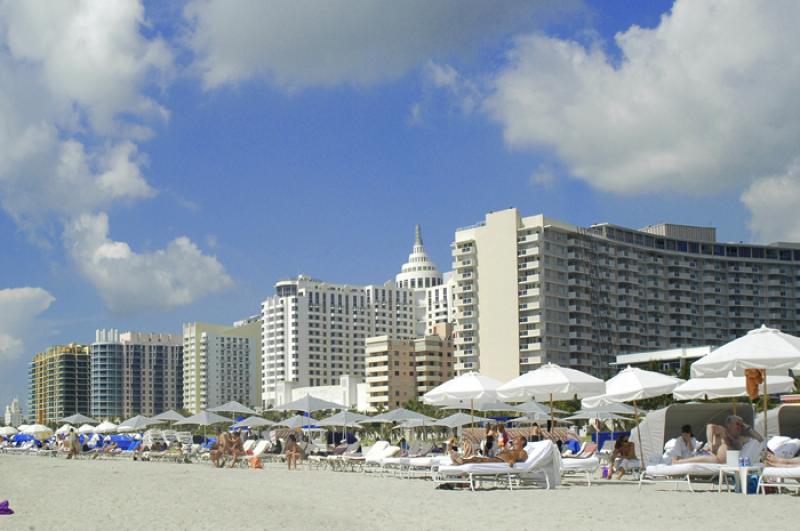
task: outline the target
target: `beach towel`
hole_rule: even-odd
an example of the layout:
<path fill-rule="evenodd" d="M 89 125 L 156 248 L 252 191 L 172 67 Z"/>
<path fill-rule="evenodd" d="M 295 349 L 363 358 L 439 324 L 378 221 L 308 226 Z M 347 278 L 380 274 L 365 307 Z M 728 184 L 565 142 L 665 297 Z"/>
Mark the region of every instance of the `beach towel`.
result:
<path fill-rule="evenodd" d="M 249 464 L 250 468 L 255 469 L 262 469 L 263 465 L 262 460 L 258 457 L 254 457 L 249 459 Z"/>

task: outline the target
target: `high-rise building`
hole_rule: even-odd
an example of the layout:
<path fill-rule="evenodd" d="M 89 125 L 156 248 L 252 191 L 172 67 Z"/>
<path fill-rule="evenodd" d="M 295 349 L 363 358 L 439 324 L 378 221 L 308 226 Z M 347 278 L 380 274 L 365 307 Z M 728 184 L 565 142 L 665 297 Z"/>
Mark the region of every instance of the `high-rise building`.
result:
<path fill-rule="evenodd" d="M 6 405 L 4 417 L 4 422 L 6 426 L 11 426 L 16 427 L 23 424 L 23 417 L 18 398 L 14 398 L 10 404 Z"/>
<path fill-rule="evenodd" d="M 364 376 L 365 338 L 385 334 L 402 338 L 415 337 L 415 323 L 413 290 L 397 287 L 393 284 L 360 286 L 327 283 L 301 275 L 297 279 L 280 281 L 275 286 L 276 294 L 262 302 L 262 334 L 263 350 L 262 391 L 264 406 L 269 407 L 276 402 L 276 385 L 280 382 L 295 382 L 299 387 L 336 385 L 342 375 Z"/>
<path fill-rule="evenodd" d="M 443 279 L 442 283 L 436 286 L 424 289 L 423 309 L 424 315 L 424 329 L 421 333 L 417 333 L 417 337 L 434 335 L 437 324 L 453 324 L 455 320 L 456 307 L 455 302 L 455 294 L 454 292 L 456 285 L 454 272 L 448 272 L 443 274 Z"/>
<path fill-rule="evenodd" d="M 444 323 L 435 325 L 434 334 L 414 339 L 403 339 L 381 336 L 366 338 L 366 368 L 367 400 L 370 411 L 400 407 L 406 402 L 413 399 L 421 400 L 424 394 L 454 376 L 454 363 L 451 325 Z"/>
<path fill-rule="evenodd" d="M 521 217 L 515 208 L 488 214 L 482 224 L 456 230 L 452 251 L 456 278 L 456 367 L 459 372 L 474 370 L 504 381 L 549 361 L 607 377 L 610 363 L 617 354 L 705 345 L 720 345 L 763 324 L 794 334 L 800 333 L 800 243 L 777 243 L 766 245 L 717 242 L 714 228 L 665 224 L 637 230 L 605 223 L 583 228 L 541 216 Z"/>
<path fill-rule="evenodd" d="M 235 323 L 231 326 L 202 323 L 183 324 L 183 407 L 194 413 L 234 400 L 251 407 L 260 406 L 260 389 L 258 385 L 258 378 L 261 354 L 261 322 L 257 316 Z"/>
<path fill-rule="evenodd" d="M 91 413 L 98 418 L 128 418 L 137 414 L 151 416 L 169 409 L 180 409 L 183 404 L 183 338 L 176 334 L 130 332 L 120 333 L 114 329 L 96 331 L 95 341 L 91 346 Z"/>
<path fill-rule="evenodd" d="M 437 311 L 442 311 L 438 308 L 429 308 L 429 295 L 439 296 L 443 290 L 445 294 L 442 301 L 447 302 L 447 287 L 442 287 L 443 277 L 435 264 L 428 256 L 424 248 L 420 225 L 416 225 L 415 232 L 415 238 L 411 252 L 406 263 L 402 265 L 401 270 L 395 277 L 396 287 L 409 289 L 413 290 L 415 314 L 415 335 L 419 337 L 427 334 L 430 323 L 428 318 L 430 309 L 435 316 Z"/>
<path fill-rule="evenodd" d="M 29 409 L 31 421 L 42 424 L 56 422 L 61 418 L 77 413 L 87 414 L 90 410 L 90 355 L 88 346 L 73 343 L 66 345 L 57 345 L 35 355 L 29 366 Z"/>

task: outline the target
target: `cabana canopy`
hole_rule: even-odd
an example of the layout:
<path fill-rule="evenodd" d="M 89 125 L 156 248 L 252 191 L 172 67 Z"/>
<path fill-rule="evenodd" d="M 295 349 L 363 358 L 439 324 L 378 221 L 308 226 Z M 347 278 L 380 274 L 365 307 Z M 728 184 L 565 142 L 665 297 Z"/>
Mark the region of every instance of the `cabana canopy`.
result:
<path fill-rule="evenodd" d="M 783 404 L 768 411 L 767 419 L 768 427 L 767 439 L 773 436 L 781 435 L 793 438 L 800 438 L 800 404 Z M 759 415 L 753 428 L 763 434 L 764 423 L 763 416 Z"/>

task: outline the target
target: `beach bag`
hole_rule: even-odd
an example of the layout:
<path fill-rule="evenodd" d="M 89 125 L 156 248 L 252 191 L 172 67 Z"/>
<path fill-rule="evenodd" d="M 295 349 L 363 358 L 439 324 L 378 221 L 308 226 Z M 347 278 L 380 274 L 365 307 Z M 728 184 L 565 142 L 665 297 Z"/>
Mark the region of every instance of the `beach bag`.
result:
<path fill-rule="evenodd" d="M 263 468 L 263 464 L 260 458 L 258 457 L 254 457 L 249 459 L 249 467 L 253 469 L 261 469 Z"/>

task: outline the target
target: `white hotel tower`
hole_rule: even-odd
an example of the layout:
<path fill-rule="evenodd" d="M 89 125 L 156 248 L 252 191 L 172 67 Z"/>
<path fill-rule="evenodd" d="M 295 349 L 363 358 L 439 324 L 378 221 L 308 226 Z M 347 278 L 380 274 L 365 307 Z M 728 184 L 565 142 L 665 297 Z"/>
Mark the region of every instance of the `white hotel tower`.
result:
<path fill-rule="evenodd" d="M 351 375 L 363 378 L 365 373 L 365 338 L 375 336 L 387 335 L 397 338 L 413 338 L 415 334 L 414 290 L 397 287 L 391 281 L 382 286 L 372 285 L 364 286 L 328 283 L 301 275 L 296 279 L 280 281 L 275 285 L 276 294 L 262 302 L 262 331 L 263 355 L 261 384 L 264 408 L 269 407 L 277 403 L 277 383 L 282 382 L 294 382 L 299 386 L 338 385 L 341 375 Z"/>

